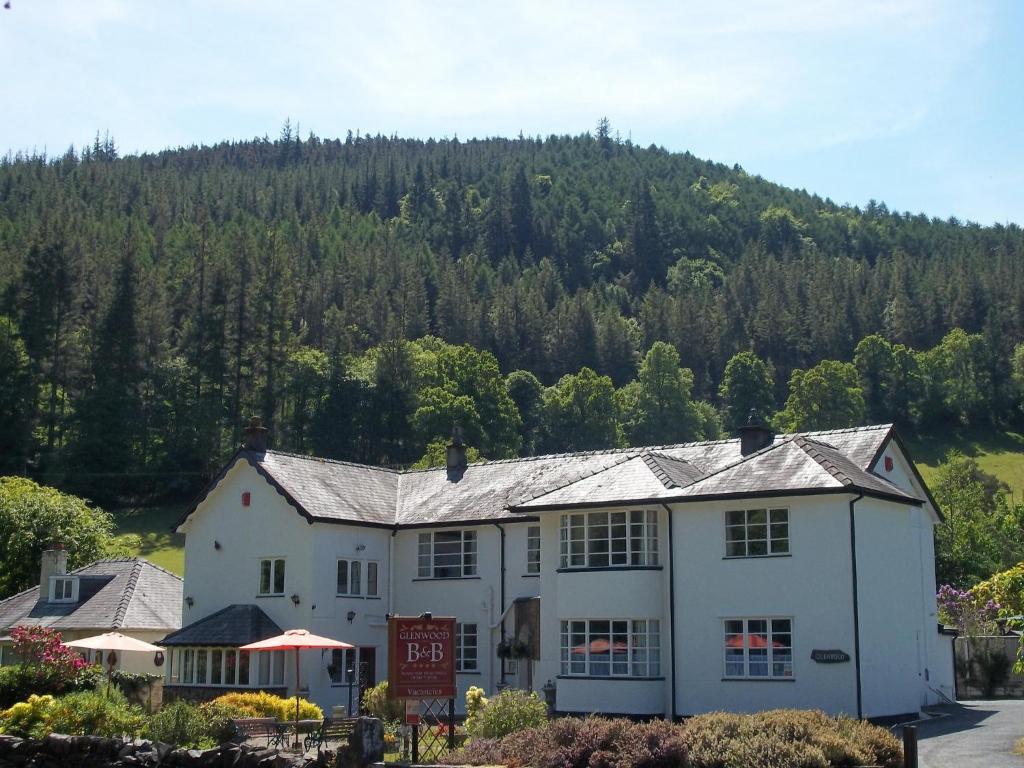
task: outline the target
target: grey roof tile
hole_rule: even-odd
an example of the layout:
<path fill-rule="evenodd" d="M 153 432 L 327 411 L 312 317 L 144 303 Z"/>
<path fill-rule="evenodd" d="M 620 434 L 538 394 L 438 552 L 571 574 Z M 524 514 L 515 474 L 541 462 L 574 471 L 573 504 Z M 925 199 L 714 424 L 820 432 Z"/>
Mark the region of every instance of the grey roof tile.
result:
<path fill-rule="evenodd" d="M 20 625 L 41 625 L 63 630 L 171 630 L 180 626 L 183 582 L 180 577 L 142 558 L 101 559 L 72 572 L 79 577 L 79 600 L 74 603 L 51 603 L 40 598 L 38 585 L 0 602 L 0 628 L 7 629 Z"/>
<path fill-rule="evenodd" d="M 299 512 L 313 520 L 389 526 L 427 524 L 432 525 L 515 518 L 519 513 L 560 504 L 611 502 L 625 500 L 687 498 L 693 496 L 842 488 L 839 474 L 871 492 L 899 495 L 895 487 L 869 472 L 871 463 L 891 433 L 891 424 L 857 428 L 776 436 L 770 448 L 748 457 L 740 457 L 738 439 L 650 447 L 571 453 L 478 463 L 453 474 L 444 469 L 401 471 L 271 451 L 265 453 L 239 452 L 235 460 L 246 460 L 266 476 Z M 797 436 L 812 443 L 793 443 Z"/>
<path fill-rule="evenodd" d="M 262 640 L 282 634 L 282 630 L 257 606 L 249 604 L 232 604 L 167 635 L 159 643 L 165 646 L 189 646 L 196 645 L 237 647 Z"/>

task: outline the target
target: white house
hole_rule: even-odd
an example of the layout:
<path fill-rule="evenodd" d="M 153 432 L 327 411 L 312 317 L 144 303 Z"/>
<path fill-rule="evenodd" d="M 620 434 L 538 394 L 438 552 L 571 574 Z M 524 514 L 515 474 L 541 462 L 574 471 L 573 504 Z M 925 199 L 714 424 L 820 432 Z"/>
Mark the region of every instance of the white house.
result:
<path fill-rule="evenodd" d="M 304 651 L 300 689 L 324 707 L 347 704 L 360 688 L 386 677 L 386 615 L 450 615 L 458 618 L 459 693 L 475 684 L 491 692 L 502 683 L 538 690 L 554 684 L 557 710 L 676 717 L 714 710 L 747 711 L 780 706 L 809 707 L 864 717 L 904 715 L 953 692 L 952 648 L 936 622 L 933 539 L 938 510 L 891 425 L 777 436 L 759 425 L 744 427 L 740 439 L 496 461 L 466 466 L 464 446 L 452 444 L 447 468 L 404 472 L 266 450 L 264 428 L 251 425 L 244 445 L 186 513 L 177 528 L 186 535 L 183 629 L 169 636 L 168 694 L 203 698 L 236 686 L 295 690 L 294 670 L 281 653 L 250 658 L 237 647 L 295 626 L 354 643 L 355 653 Z M 503 639 L 517 639 L 526 658 L 501 661 L 496 652 Z"/>

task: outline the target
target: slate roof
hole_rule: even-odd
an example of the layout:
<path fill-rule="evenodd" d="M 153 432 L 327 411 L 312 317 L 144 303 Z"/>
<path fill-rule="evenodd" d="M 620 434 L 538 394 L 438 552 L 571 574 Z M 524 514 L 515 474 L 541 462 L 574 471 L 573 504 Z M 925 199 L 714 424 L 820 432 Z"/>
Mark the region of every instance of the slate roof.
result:
<path fill-rule="evenodd" d="M 162 646 L 224 646 L 237 647 L 262 640 L 282 634 L 282 630 L 259 607 L 249 604 L 232 604 L 175 632 L 169 634 L 158 642 Z"/>
<path fill-rule="evenodd" d="M 386 527 L 498 521 L 521 518 L 522 514 L 562 506 L 701 499 L 748 495 L 854 491 L 914 503 L 922 502 L 870 471 L 882 448 L 895 435 L 890 425 L 775 436 L 771 446 L 743 458 L 737 439 L 663 446 L 561 454 L 472 464 L 462 472 L 451 473 L 446 469 L 399 471 L 271 451 L 258 453 L 240 449 L 234 461 L 245 460 L 263 474 L 294 507 L 311 521 L 345 522 Z M 186 513 L 181 523 L 199 506 L 205 494 Z"/>
<path fill-rule="evenodd" d="M 71 572 L 79 577 L 79 600 L 73 603 L 51 603 L 40 598 L 38 585 L 8 598 L 0 602 L 0 630 L 22 625 L 40 625 L 62 630 L 170 630 L 180 628 L 183 583 L 180 577 L 142 558 L 101 559 Z"/>

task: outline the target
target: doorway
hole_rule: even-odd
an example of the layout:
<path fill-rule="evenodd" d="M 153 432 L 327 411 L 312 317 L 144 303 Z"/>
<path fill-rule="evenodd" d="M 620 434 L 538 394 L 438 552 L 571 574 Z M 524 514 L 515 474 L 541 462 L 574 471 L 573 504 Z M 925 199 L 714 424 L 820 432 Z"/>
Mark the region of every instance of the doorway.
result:
<path fill-rule="evenodd" d="M 362 710 L 361 704 L 364 692 L 368 689 L 376 685 L 376 647 L 359 647 L 358 652 L 358 681 L 359 701 L 358 708 L 361 713 Z"/>

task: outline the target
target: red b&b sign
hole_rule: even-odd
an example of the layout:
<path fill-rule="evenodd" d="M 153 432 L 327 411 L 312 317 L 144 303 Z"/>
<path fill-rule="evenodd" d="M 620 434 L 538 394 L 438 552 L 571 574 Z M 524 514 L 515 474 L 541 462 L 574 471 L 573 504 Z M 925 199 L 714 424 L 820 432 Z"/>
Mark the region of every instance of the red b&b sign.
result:
<path fill-rule="evenodd" d="M 389 681 L 388 692 L 390 698 L 411 699 L 450 699 L 456 697 L 455 654 L 455 618 L 398 617 L 391 616 L 388 623 L 389 643 L 388 676 Z"/>

